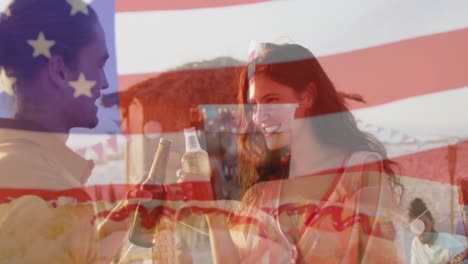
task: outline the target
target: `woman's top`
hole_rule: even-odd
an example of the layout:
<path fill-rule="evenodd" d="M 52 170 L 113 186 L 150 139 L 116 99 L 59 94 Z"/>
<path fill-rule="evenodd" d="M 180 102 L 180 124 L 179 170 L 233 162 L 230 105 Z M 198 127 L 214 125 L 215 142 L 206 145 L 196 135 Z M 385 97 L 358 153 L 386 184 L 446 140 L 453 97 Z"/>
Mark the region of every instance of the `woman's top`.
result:
<path fill-rule="evenodd" d="M 392 215 L 396 208 L 392 191 L 387 178 L 383 172 L 381 159 L 378 154 L 367 152 L 356 152 L 347 156 L 339 169 L 287 180 L 264 181 L 257 184 L 243 197 L 243 205 L 231 222 L 231 235 L 240 252 L 243 263 L 357 263 L 361 261 L 368 263 L 384 262 L 389 264 L 402 262 L 396 246 L 396 227 L 392 221 Z M 314 186 L 314 178 L 326 175 L 333 179 L 327 188 Z M 314 199 L 300 193 L 322 193 L 321 199 Z"/>

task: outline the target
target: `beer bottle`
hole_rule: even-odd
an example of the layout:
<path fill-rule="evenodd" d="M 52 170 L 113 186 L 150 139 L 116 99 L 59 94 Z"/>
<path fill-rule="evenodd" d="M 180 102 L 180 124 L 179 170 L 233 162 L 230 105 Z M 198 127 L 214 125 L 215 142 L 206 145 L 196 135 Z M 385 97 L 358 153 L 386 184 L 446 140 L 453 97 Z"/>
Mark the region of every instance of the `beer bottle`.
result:
<path fill-rule="evenodd" d="M 191 128 L 184 129 L 185 143 L 186 147 L 186 151 L 181 158 L 182 168 L 184 174 L 185 180 L 194 181 L 210 181 L 211 172 L 208 153 L 201 148 L 198 139 L 195 128 L 191 126 Z"/>
<path fill-rule="evenodd" d="M 148 248 L 153 246 L 154 242 L 154 234 L 159 217 L 151 214 L 153 209 L 164 204 L 163 197 L 153 197 L 152 200 L 139 203 L 136 210 L 134 220 L 129 235 L 129 241 L 135 245 Z M 163 184 L 166 176 L 166 169 L 170 151 L 171 141 L 161 137 L 158 148 L 151 166 L 148 177 L 142 182 L 140 188 L 146 190 L 150 190 L 154 193 L 159 191 L 163 193 L 164 192 L 162 184 Z"/>
<path fill-rule="evenodd" d="M 181 164 L 183 172 L 183 180 L 178 183 L 182 185 L 183 192 L 191 193 L 193 197 L 187 197 L 188 200 L 200 200 L 213 199 L 212 187 L 210 183 L 211 173 L 210 163 L 208 153 L 201 148 L 196 132 L 195 128 L 192 127 L 184 130 L 186 150 L 181 159 Z M 189 248 L 194 248 L 197 250 L 202 250 L 209 242 L 208 237 L 198 232 L 201 231 L 208 232 L 204 216 L 193 214 L 183 220 L 185 226 L 180 232 L 184 241 Z M 187 228 L 189 226 L 192 228 Z"/>

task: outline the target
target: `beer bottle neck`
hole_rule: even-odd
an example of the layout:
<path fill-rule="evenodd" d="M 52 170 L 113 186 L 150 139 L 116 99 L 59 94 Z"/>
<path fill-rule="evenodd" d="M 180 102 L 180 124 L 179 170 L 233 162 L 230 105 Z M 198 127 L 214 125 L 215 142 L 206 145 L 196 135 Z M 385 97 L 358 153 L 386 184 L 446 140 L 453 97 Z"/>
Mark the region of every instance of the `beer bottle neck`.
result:
<path fill-rule="evenodd" d="M 147 184 L 161 184 L 165 181 L 167 162 L 169 157 L 171 142 L 168 140 L 161 138 L 159 145 L 152 164 L 150 171 L 149 176 L 146 181 Z"/>
<path fill-rule="evenodd" d="M 185 138 L 186 152 L 192 152 L 201 150 L 200 144 L 199 143 L 198 138 L 195 132 L 185 133 Z"/>

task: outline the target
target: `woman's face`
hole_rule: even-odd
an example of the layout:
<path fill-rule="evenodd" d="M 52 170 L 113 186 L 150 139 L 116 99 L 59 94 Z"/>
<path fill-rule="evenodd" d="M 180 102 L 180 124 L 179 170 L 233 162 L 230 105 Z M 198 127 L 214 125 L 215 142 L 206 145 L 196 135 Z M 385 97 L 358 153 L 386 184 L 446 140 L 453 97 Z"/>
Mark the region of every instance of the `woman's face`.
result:
<path fill-rule="evenodd" d="M 292 134 L 293 122 L 295 118 L 303 117 L 306 109 L 302 109 L 301 96 L 295 92 L 293 88 L 274 81 L 265 76 L 259 75 L 251 83 L 248 93 L 248 100 L 253 106 L 253 120 L 255 124 L 260 130 L 264 136 L 268 147 L 271 150 L 277 149 L 289 145 Z"/>

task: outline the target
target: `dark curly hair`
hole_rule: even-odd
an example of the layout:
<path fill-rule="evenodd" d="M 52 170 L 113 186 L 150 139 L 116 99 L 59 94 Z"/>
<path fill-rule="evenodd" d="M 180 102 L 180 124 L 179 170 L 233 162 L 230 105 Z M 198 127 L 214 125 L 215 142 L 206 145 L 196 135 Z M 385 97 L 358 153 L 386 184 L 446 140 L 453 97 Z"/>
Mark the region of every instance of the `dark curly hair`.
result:
<path fill-rule="evenodd" d="M 75 60 L 81 48 L 82 48 L 92 41 L 94 36 L 92 33 L 93 27 L 98 20 L 95 12 L 91 6 L 87 6 L 88 13 L 84 14 L 80 12 L 76 14 L 71 14 L 71 5 L 64 0 L 16 0 L 11 2 L 7 8 L 9 12 L 4 12 L 0 17 L 0 66 L 10 72 L 11 77 L 16 78 L 18 82 L 25 82 L 33 80 L 39 69 L 48 61 L 45 57 L 32 58 L 32 47 L 27 43 L 27 40 L 36 39 L 41 31 L 45 35 L 46 39 L 53 39 L 56 43 L 51 49 L 51 55 L 57 54 L 61 56 L 66 64 L 71 68 L 75 68 Z"/>
<path fill-rule="evenodd" d="M 410 203 L 408 215 L 410 219 L 415 219 L 419 217 L 424 216 L 433 221 L 434 219 L 430 211 L 427 207 L 424 201 L 420 198 L 415 198 Z"/>

